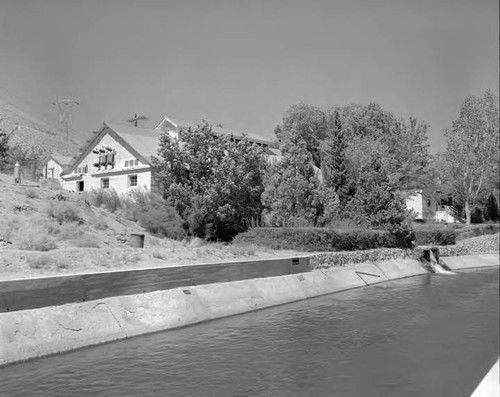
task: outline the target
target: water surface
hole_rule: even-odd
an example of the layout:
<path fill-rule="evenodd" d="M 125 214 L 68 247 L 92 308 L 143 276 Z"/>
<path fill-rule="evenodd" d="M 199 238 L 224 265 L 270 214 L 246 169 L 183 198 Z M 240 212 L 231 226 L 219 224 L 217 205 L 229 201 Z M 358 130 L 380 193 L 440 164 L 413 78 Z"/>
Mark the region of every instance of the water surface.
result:
<path fill-rule="evenodd" d="M 498 267 L 482 270 L 466 271 L 454 276 L 424 275 L 343 292 L 206 323 L 95 347 L 0 369 L 0 396 L 11 396 L 252 396 L 469 396 L 497 358 L 499 342 L 498 317 Z"/>

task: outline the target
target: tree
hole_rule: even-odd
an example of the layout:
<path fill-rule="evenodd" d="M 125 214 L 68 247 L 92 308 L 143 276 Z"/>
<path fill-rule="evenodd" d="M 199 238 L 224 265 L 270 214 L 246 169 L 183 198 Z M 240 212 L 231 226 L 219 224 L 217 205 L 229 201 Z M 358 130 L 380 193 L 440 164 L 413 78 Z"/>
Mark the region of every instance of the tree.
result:
<path fill-rule="evenodd" d="M 352 192 L 352 187 L 347 170 L 346 151 L 347 144 L 344 132 L 341 124 L 339 112 L 335 111 L 333 117 L 333 124 L 334 128 L 330 131 L 321 146 L 321 170 L 323 175 L 323 179 L 326 186 L 334 189 L 339 198 L 341 206 L 344 206 Z"/>
<path fill-rule="evenodd" d="M 333 189 L 327 187 L 321 183 L 317 175 L 320 170 L 314 167 L 311 153 L 306 148 L 306 144 L 303 140 L 297 144 L 289 142 L 282 145 L 283 159 L 270 168 L 266 176 L 265 189 L 262 195 L 262 200 L 264 207 L 264 215 L 273 226 L 307 225 L 323 226 L 332 220 L 338 211 L 338 200 Z"/>
<path fill-rule="evenodd" d="M 500 220 L 500 216 L 498 203 L 496 198 L 494 194 L 490 193 L 487 200 L 484 211 L 484 214 L 485 220 L 490 221 L 497 222 Z"/>
<path fill-rule="evenodd" d="M 7 158 L 8 150 L 8 134 L 0 129 L 0 164 Z"/>
<path fill-rule="evenodd" d="M 486 185 L 493 183 L 498 183 L 499 124 L 498 103 L 498 97 L 487 91 L 482 98 L 471 95 L 466 97 L 461 107 L 458 118 L 452 123 L 452 127 L 446 130 L 447 146 L 445 154 L 447 176 L 455 197 L 463 204 L 467 224 L 471 224 L 471 210 L 482 194 L 489 193 Z"/>
<path fill-rule="evenodd" d="M 396 184 L 389 178 L 383 168 L 379 159 L 374 158 L 362 171 L 354 196 L 346 205 L 345 212 L 351 220 L 361 226 L 367 227 L 382 228 L 392 233 L 408 246 L 412 239 L 409 214 L 407 210 L 404 201 L 398 191 Z"/>
<path fill-rule="evenodd" d="M 228 136 L 215 136 L 210 125 L 203 123 L 182 133 L 182 141 L 176 140 L 166 133 L 161 134 L 158 155 L 152 159 L 158 182 L 168 203 L 176 209 L 184 220 L 186 227 L 192 235 L 214 241 L 218 240 L 229 241 L 237 234 L 247 229 L 251 222 L 259 218 L 262 210 L 261 197 L 263 189 L 263 154 L 261 149 L 244 138 L 238 142 Z"/>
<path fill-rule="evenodd" d="M 371 103 L 367 105 L 349 105 L 340 109 L 342 128 L 348 144 L 346 151 L 347 168 L 351 179 L 356 182 L 360 176 L 359 170 L 363 169 L 376 158 L 380 160 L 381 166 L 392 181 L 396 183 L 399 190 L 412 190 L 416 188 L 421 189 L 429 183 L 428 172 L 430 158 L 427 142 L 427 133 L 428 125 L 424 122 L 419 122 L 411 116 L 407 121 L 396 117 L 391 113 L 384 110 L 379 104 Z"/>
<path fill-rule="evenodd" d="M 324 110 L 314 106 L 301 103 L 296 105 L 292 105 L 284 114 L 282 124 L 276 127 L 275 132 L 279 142 L 282 143 L 289 141 L 296 145 L 303 142 L 307 151 L 311 153 L 313 165 L 319 168 L 321 164 L 320 147 L 327 134 L 328 126 L 327 114 Z"/>

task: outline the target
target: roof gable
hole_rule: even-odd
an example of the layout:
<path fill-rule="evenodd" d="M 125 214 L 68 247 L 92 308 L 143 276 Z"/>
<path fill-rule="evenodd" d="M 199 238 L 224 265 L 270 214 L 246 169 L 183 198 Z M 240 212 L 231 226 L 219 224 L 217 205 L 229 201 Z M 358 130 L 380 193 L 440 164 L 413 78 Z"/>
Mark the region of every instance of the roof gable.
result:
<path fill-rule="evenodd" d="M 129 126 L 112 123 L 104 123 L 101 129 L 71 165 L 61 175 L 66 175 L 75 170 L 80 162 L 85 159 L 88 155 L 99 143 L 106 135 L 110 136 L 126 149 L 143 163 L 151 165 L 151 156 L 155 155 L 158 149 L 160 136 L 158 131 L 136 127 Z"/>

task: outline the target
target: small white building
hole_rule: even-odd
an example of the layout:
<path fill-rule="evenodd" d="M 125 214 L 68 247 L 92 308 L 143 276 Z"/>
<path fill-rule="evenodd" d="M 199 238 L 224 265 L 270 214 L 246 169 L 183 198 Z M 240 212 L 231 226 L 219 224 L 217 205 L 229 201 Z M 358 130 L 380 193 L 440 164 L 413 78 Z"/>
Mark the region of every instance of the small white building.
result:
<path fill-rule="evenodd" d="M 63 182 L 62 181 L 61 175 L 64 170 L 70 166 L 73 161 L 72 157 L 53 154 L 49 158 L 43 170 L 43 176 L 46 178 L 51 178 L 59 180 L 59 182 Z"/>
<path fill-rule="evenodd" d="M 428 221 L 428 220 L 440 222 L 453 223 L 458 222 L 457 218 L 458 216 L 457 211 L 453 209 L 453 207 L 449 205 L 444 205 L 434 197 L 426 193 L 422 190 L 417 190 L 414 192 L 409 194 L 406 199 L 406 208 L 413 211 L 416 214 L 415 219 L 420 220 Z"/>
<path fill-rule="evenodd" d="M 438 205 L 437 201 L 433 198 L 429 197 L 421 190 L 417 190 L 407 196 L 406 201 L 406 206 L 408 210 L 412 210 L 415 214 L 415 219 L 424 220 L 431 220 L 435 219 L 435 214 L 438 209 Z"/>

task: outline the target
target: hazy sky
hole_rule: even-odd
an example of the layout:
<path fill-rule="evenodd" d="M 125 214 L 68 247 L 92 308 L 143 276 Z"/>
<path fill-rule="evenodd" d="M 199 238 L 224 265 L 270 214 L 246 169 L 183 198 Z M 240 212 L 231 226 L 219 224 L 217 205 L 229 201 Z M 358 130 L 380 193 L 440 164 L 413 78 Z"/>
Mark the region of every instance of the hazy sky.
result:
<path fill-rule="evenodd" d="M 481 94 L 488 88 L 498 94 L 499 74 L 499 0 L 299 0 L 197 0 L 162 1 L 100 0 L 0 0 L 0 98 L 8 96 L 15 102 L 46 118 L 56 119 L 56 109 L 49 104 L 57 97 L 71 96 L 81 103 L 73 112 L 74 128 L 85 138 L 104 121 L 123 122 L 137 112 L 151 118 L 145 126 L 155 126 L 164 115 L 195 120 L 205 118 L 228 127 L 269 136 L 287 108 L 292 104 L 303 102 L 324 107 L 374 101 L 398 115 L 407 117 L 411 115 L 430 123 L 429 140 L 436 151 L 444 147 L 443 129 L 456 117 L 461 102 L 467 94 Z"/>

